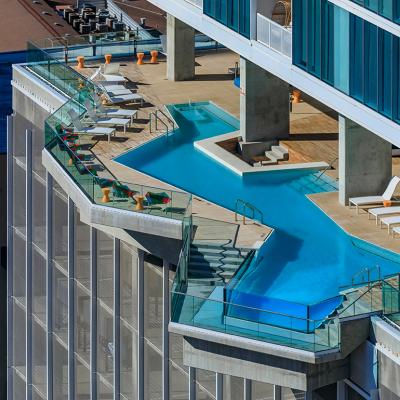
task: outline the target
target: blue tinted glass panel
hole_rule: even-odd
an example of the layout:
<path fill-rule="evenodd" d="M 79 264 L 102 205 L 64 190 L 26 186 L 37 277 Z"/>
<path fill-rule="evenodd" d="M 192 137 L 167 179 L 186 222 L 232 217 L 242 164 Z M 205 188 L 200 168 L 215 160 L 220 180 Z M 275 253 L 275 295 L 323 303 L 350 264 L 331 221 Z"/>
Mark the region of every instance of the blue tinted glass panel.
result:
<path fill-rule="evenodd" d="M 392 95 L 393 103 L 393 108 L 392 106 L 393 114 L 393 118 L 396 122 L 400 123 L 400 64 L 400 39 L 397 37 L 393 37 L 393 75 L 392 73 L 393 81 Z"/>
<path fill-rule="evenodd" d="M 322 30 L 321 35 L 321 43 L 322 49 L 321 48 L 322 61 L 322 79 L 329 84 L 333 85 L 334 81 L 334 5 L 326 1 L 321 1 L 321 18 L 322 22 L 321 26 Z"/>
<path fill-rule="evenodd" d="M 380 10 L 380 14 L 386 18 L 393 20 L 393 1 L 391 0 L 382 0 L 381 3 Z"/>
<path fill-rule="evenodd" d="M 331 3 L 327 0 L 293 0 L 293 64 L 305 70 L 334 87 L 383 115 L 399 123 L 400 119 L 400 41 L 398 37 L 362 19 Z"/>
<path fill-rule="evenodd" d="M 348 94 L 349 92 L 349 41 L 349 25 L 350 17 L 347 11 L 336 6 L 334 9 L 334 86 L 338 89 Z"/>
<path fill-rule="evenodd" d="M 394 22 L 399 23 L 400 9 L 400 4 L 399 0 L 350 0 L 355 3 L 377 14 Z"/>
<path fill-rule="evenodd" d="M 363 50 L 363 21 L 359 18 L 352 15 L 350 25 L 351 26 L 350 35 L 350 95 L 358 100 L 363 101 L 363 91 L 364 73 Z"/>
<path fill-rule="evenodd" d="M 203 0 L 203 12 L 207 15 L 233 30 L 248 38 L 250 37 L 250 0 Z"/>
<path fill-rule="evenodd" d="M 364 65 L 365 73 L 364 71 L 365 81 L 365 103 L 372 108 L 377 109 L 378 91 L 378 28 L 368 22 L 364 22 L 364 28 L 365 32 L 364 37 Z"/>
<path fill-rule="evenodd" d="M 379 4 L 378 0 L 366 0 L 365 3 L 366 8 L 367 8 L 372 11 L 376 13 L 378 13 L 379 9 Z"/>
<path fill-rule="evenodd" d="M 378 102 L 380 112 L 390 117 L 392 113 L 392 68 L 393 62 L 392 58 L 393 54 L 392 49 L 392 35 L 387 32 L 381 31 L 379 33 L 379 64 L 378 62 L 379 70 L 379 86 L 378 84 L 379 91 Z"/>

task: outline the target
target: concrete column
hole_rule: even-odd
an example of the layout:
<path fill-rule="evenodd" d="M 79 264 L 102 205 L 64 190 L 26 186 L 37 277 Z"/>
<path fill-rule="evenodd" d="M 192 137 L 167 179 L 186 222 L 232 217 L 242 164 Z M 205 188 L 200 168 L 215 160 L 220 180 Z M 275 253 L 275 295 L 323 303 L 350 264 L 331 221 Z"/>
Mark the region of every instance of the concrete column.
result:
<path fill-rule="evenodd" d="M 13 222 L 13 186 L 13 132 L 13 116 L 7 116 L 7 189 L 8 187 L 7 194 L 7 400 L 13 400 L 13 359 L 14 361 L 13 350 L 14 332 L 13 327 L 14 323 L 13 306 L 13 240 L 14 233 Z"/>
<path fill-rule="evenodd" d="M 337 400 L 346 400 L 347 398 L 347 386 L 345 382 L 343 381 L 338 381 L 337 384 Z"/>
<path fill-rule="evenodd" d="M 169 286 L 169 265 L 168 261 L 164 260 L 163 263 L 163 316 L 162 339 L 162 389 L 163 393 L 162 398 L 164 400 L 169 400 L 169 334 L 168 329 L 170 309 Z"/>
<path fill-rule="evenodd" d="M 347 205 L 350 197 L 370 195 L 381 195 L 384 191 L 392 175 L 392 157 L 391 155 L 392 147 L 390 143 L 381 138 L 352 121 L 342 116 L 339 116 L 339 200 L 342 205 Z"/>
<path fill-rule="evenodd" d="M 177 19 L 168 13 L 167 18 L 167 79 L 174 81 L 194 80 L 195 72 L 195 39 L 194 41 L 195 32 L 194 28 Z"/>
<path fill-rule="evenodd" d="M 189 367 L 189 400 L 196 400 L 196 368 L 194 367 Z"/>
<path fill-rule="evenodd" d="M 251 400 L 252 398 L 252 381 L 249 379 L 244 379 L 244 400 Z"/>
<path fill-rule="evenodd" d="M 90 288 L 91 292 L 90 303 L 90 369 L 91 373 L 90 380 L 90 400 L 97 400 L 97 230 L 90 226 Z"/>
<path fill-rule="evenodd" d="M 33 213 L 32 206 L 32 131 L 26 129 L 26 185 L 25 189 L 26 201 L 26 246 L 25 251 L 26 260 L 25 271 L 26 297 L 25 301 L 26 305 L 26 400 L 32 399 L 32 303 L 33 299 L 32 292 L 32 211 Z"/>
<path fill-rule="evenodd" d="M 278 385 L 274 385 L 273 391 L 274 395 L 274 400 L 281 400 L 282 398 L 282 387 Z"/>
<path fill-rule="evenodd" d="M 114 237 L 113 267 L 113 272 L 114 276 L 113 285 L 113 300 L 114 304 L 113 327 L 114 361 L 113 359 L 114 367 L 114 372 L 113 376 L 114 382 L 114 400 L 119 400 L 120 398 L 121 377 L 120 370 L 120 240 Z"/>
<path fill-rule="evenodd" d="M 46 344 L 47 352 L 46 357 L 47 363 L 46 367 L 47 385 L 47 400 L 53 400 L 53 306 L 53 229 L 53 179 L 49 172 L 46 172 L 46 257 L 47 255 L 46 264 L 46 287 L 47 291 L 46 295 L 46 317 L 47 325 Z"/>
<path fill-rule="evenodd" d="M 137 281 L 138 289 L 138 297 L 137 301 L 138 311 L 138 389 L 138 400 L 144 400 L 144 384 L 145 386 L 144 377 L 144 251 L 138 248 L 138 277 Z"/>
<path fill-rule="evenodd" d="M 68 400 L 75 400 L 75 227 L 76 223 L 75 222 L 76 216 L 74 203 L 71 198 L 68 198 L 68 339 L 67 337 L 68 345 Z"/>
<path fill-rule="evenodd" d="M 216 373 L 216 400 L 223 400 L 223 386 L 224 382 L 223 378 L 224 378 L 223 374 L 219 373 Z"/>
<path fill-rule="evenodd" d="M 275 76 L 248 60 L 240 58 L 240 132 L 242 137 L 245 142 L 264 142 L 288 138 L 290 132 L 289 119 L 289 84 Z"/>

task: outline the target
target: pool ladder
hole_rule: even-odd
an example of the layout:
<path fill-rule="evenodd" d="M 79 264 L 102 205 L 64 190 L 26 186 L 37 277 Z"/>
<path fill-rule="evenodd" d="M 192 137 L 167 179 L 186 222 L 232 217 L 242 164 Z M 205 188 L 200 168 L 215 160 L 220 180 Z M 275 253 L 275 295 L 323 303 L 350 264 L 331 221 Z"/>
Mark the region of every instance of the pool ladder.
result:
<path fill-rule="evenodd" d="M 175 123 L 173 119 L 168 116 L 165 112 L 159 109 L 157 109 L 149 114 L 150 132 L 151 134 L 153 131 L 153 125 L 155 127 L 154 131 L 158 131 L 158 124 L 159 122 L 165 127 L 166 131 L 166 137 L 168 138 L 169 133 L 174 131 L 175 129 Z M 160 114 L 167 120 L 170 125 L 169 125 L 161 118 L 159 114 Z M 152 124 L 153 118 L 154 120 L 154 125 Z M 172 130 L 171 128 L 172 125 Z"/>
<path fill-rule="evenodd" d="M 243 219 L 243 224 L 246 224 L 246 211 L 250 210 L 251 214 L 251 217 L 248 217 L 254 221 L 259 221 L 262 225 L 263 223 L 263 215 L 262 211 L 250 203 L 245 201 L 241 199 L 237 199 L 236 203 L 235 212 L 235 221 L 238 221 L 238 215 L 241 214 Z M 258 219 L 256 218 L 258 215 Z"/>

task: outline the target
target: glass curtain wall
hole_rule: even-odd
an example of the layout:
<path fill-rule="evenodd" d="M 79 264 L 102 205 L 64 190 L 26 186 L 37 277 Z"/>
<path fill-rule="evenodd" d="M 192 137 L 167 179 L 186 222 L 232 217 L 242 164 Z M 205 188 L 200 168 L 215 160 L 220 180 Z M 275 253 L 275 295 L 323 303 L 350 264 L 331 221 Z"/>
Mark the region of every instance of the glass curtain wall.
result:
<path fill-rule="evenodd" d="M 293 63 L 304 70 L 383 115 L 396 122 L 400 123 L 400 108 L 399 99 L 400 95 L 399 38 L 325 0 L 294 0 L 293 7 Z"/>
<path fill-rule="evenodd" d="M 203 10 L 205 14 L 233 30 L 248 38 L 250 37 L 250 0 L 204 0 L 203 5 Z"/>
<path fill-rule="evenodd" d="M 120 246 L 120 310 L 121 314 L 120 337 L 120 344 L 121 348 L 120 355 L 120 366 L 121 398 L 124 400 L 135 400 L 137 397 L 137 365 L 138 361 L 137 354 L 138 343 L 137 324 L 137 264 L 138 256 L 136 250 L 121 241 Z"/>
<path fill-rule="evenodd" d="M 113 322 L 114 310 L 113 296 L 114 280 L 113 266 L 114 246 L 114 241 L 112 237 L 98 230 L 97 241 L 97 289 L 98 293 L 97 304 L 97 355 L 98 389 L 98 397 L 102 399 L 113 399 L 114 360 Z"/>
<path fill-rule="evenodd" d="M 68 349 L 67 345 L 68 327 L 68 264 L 67 259 L 68 237 L 68 217 L 67 197 L 65 192 L 56 184 L 53 191 L 53 225 L 52 229 L 53 255 L 52 287 L 53 335 L 53 397 L 59 399 L 67 399 L 68 395 Z"/>
<path fill-rule="evenodd" d="M 373 12 L 398 24 L 400 23 L 400 2 L 397 0 L 350 0 L 355 3 L 360 5 Z"/>
<path fill-rule="evenodd" d="M 90 230 L 89 226 L 81 222 L 78 209 L 75 214 L 77 214 L 75 235 L 76 260 L 75 273 L 75 311 L 74 311 L 75 325 L 75 400 L 84 400 L 90 398 L 90 315 L 90 299 L 91 295 L 90 288 Z"/>

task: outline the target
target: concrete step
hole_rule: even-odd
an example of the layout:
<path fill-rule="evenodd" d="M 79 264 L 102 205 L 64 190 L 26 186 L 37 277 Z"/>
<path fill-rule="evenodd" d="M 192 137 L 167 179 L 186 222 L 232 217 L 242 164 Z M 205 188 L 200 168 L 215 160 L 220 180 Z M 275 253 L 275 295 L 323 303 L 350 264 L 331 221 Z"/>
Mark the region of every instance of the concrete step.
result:
<path fill-rule="evenodd" d="M 227 264 L 213 264 L 211 265 L 207 263 L 195 262 L 190 261 L 189 266 L 189 270 L 192 271 L 196 271 L 201 270 L 199 271 L 210 270 L 220 272 L 225 271 L 234 273 L 239 267 L 239 265 Z"/>
<path fill-rule="evenodd" d="M 244 258 L 240 257 L 224 257 L 223 255 L 219 256 L 213 255 L 205 255 L 201 253 L 195 252 L 191 252 L 190 255 L 190 260 L 194 262 L 198 262 L 226 264 L 240 265 L 243 261 Z"/>
<path fill-rule="evenodd" d="M 191 254 L 199 254 L 211 256 L 220 256 L 222 255 L 226 257 L 245 257 L 250 250 L 249 249 L 245 249 L 227 248 L 219 246 L 220 247 L 210 247 L 202 245 L 203 246 L 191 245 Z"/>
<path fill-rule="evenodd" d="M 207 279 L 203 278 L 199 278 L 193 277 L 195 278 L 188 278 L 188 282 L 192 285 L 193 284 L 202 285 L 215 286 L 220 283 L 221 284 L 224 282 L 222 278 L 218 277 L 208 278 Z"/>
<path fill-rule="evenodd" d="M 271 161 L 263 161 L 262 164 L 265 165 L 273 165 L 277 164 L 278 160 L 276 157 L 276 155 L 271 151 L 265 151 L 265 156 Z"/>
<path fill-rule="evenodd" d="M 283 146 L 279 145 L 275 146 L 271 146 L 271 150 L 273 154 L 275 154 L 277 159 L 287 161 L 289 158 L 289 153 L 287 149 Z"/>

